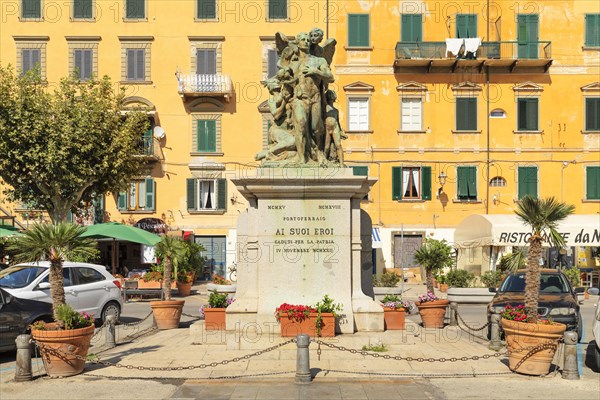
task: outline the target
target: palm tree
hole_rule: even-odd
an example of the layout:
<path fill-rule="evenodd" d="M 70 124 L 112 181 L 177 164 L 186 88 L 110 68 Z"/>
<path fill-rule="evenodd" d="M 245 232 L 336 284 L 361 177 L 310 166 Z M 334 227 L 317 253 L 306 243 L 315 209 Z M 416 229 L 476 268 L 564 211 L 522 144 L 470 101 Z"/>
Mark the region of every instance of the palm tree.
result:
<path fill-rule="evenodd" d="M 434 279 L 433 273 L 436 271 L 441 270 L 447 267 L 452 267 L 454 261 L 451 254 L 453 249 L 447 244 L 445 240 L 440 241 L 435 239 L 428 238 L 425 244 L 415 252 L 414 259 L 420 265 L 425 268 L 426 274 L 426 283 L 428 292 L 434 293 L 433 279 Z"/>
<path fill-rule="evenodd" d="M 564 219 L 575 211 L 575 206 L 560 202 L 553 197 L 545 199 L 540 199 L 529 196 L 524 196 L 518 204 L 515 213 L 524 223 L 530 227 L 532 231 L 532 235 L 529 240 L 528 265 L 526 276 L 525 301 L 525 310 L 528 317 L 527 322 L 537 323 L 538 317 L 538 306 L 540 283 L 540 271 L 539 264 L 542 248 L 542 243 L 545 239 L 554 247 L 560 247 L 564 246 L 564 240 L 557 230 L 558 223 Z"/>
<path fill-rule="evenodd" d="M 96 252 L 96 242 L 92 239 L 79 237 L 87 229 L 82 226 L 64 223 L 56 224 L 37 224 L 25 231 L 22 236 L 16 237 L 8 247 L 10 251 L 14 252 L 16 262 L 23 262 L 50 261 L 49 279 L 51 296 L 53 304 L 53 312 L 55 320 L 61 325 L 60 319 L 57 314 L 57 306 L 65 304 L 65 296 L 63 284 L 63 262 L 73 257 L 82 257 L 93 256 Z"/>
<path fill-rule="evenodd" d="M 184 250 L 184 244 L 181 239 L 173 236 L 163 236 L 160 242 L 156 246 L 157 255 L 163 259 L 164 264 L 163 286 L 164 298 L 167 302 L 171 300 L 171 279 L 173 271 L 173 266 L 177 264 L 179 258 L 182 254 Z"/>

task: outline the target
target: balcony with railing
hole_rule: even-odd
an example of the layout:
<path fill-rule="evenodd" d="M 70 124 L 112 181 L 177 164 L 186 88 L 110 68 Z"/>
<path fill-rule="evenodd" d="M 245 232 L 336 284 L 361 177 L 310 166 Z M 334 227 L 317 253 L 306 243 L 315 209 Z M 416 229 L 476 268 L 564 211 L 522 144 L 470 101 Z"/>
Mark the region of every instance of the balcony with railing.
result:
<path fill-rule="evenodd" d="M 429 72 L 445 72 L 449 70 L 453 72 L 457 67 L 474 67 L 482 70 L 484 66 L 513 73 L 517 68 L 526 70 L 541 69 L 546 72 L 552 63 L 551 41 L 526 42 L 510 41 L 496 41 L 482 42 L 475 52 L 466 52 L 463 44 L 457 55 L 447 52 L 447 42 L 430 42 L 398 42 L 395 49 L 395 61 L 394 66 L 397 72 L 404 68 L 422 68 Z"/>
<path fill-rule="evenodd" d="M 216 97 L 220 97 L 228 102 L 233 92 L 231 79 L 229 75 L 221 74 L 187 74 L 177 73 L 178 85 L 179 94 L 183 97 L 198 97 L 203 96 Z"/>
<path fill-rule="evenodd" d="M 142 158 L 152 162 L 158 161 L 161 159 L 160 144 L 157 139 L 152 136 L 144 136 L 139 139 L 137 150 L 134 156 Z"/>

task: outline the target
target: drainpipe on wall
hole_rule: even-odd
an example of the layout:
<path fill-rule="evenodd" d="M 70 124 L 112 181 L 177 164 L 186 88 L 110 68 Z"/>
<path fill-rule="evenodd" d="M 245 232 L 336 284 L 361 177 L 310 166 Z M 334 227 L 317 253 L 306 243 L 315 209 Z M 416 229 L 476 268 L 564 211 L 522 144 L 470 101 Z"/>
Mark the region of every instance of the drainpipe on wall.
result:
<path fill-rule="evenodd" d="M 326 0 L 326 39 L 330 38 L 329 37 L 329 0 Z"/>

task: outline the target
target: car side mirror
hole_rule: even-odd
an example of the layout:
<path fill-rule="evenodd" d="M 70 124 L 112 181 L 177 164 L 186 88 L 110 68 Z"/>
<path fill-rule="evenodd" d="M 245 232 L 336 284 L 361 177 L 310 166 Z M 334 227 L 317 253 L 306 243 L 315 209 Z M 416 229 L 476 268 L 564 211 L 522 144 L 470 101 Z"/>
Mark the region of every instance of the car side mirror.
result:
<path fill-rule="evenodd" d="M 498 292 L 497 291 L 497 288 L 493 287 L 490 287 L 488 288 L 489 292 L 494 293 Z"/>
<path fill-rule="evenodd" d="M 574 291 L 576 294 L 583 293 L 585 292 L 585 288 L 583 287 L 576 287 L 574 290 Z"/>
<path fill-rule="evenodd" d="M 48 282 L 41 282 L 37 287 L 36 289 L 41 290 L 51 289 L 50 288 L 50 283 Z"/>

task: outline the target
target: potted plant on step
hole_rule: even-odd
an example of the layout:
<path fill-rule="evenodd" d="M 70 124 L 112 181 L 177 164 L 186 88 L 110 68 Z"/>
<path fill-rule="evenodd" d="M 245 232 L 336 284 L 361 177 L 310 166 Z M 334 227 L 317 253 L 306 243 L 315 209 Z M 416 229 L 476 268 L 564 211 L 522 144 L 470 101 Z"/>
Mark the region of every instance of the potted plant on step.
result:
<path fill-rule="evenodd" d="M 167 235 L 162 237 L 160 242 L 156 246 L 156 251 L 157 255 L 162 261 L 164 267 L 163 280 L 163 286 L 164 300 L 160 301 L 154 301 L 150 303 L 158 329 L 173 329 L 178 327 L 180 320 L 182 311 L 185 301 L 181 300 L 171 300 L 171 291 L 173 268 L 173 264 L 177 259 L 183 250 L 183 241 L 179 238 Z"/>
<path fill-rule="evenodd" d="M 312 337 L 335 337 L 335 331 L 336 319 L 338 316 L 338 312 L 342 311 L 342 305 L 334 302 L 335 301 L 326 294 L 321 301 L 317 302 L 314 306 L 283 304 L 276 308 L 275 315 L 277 320 L 280 324 L 281 337 L 294 337 L 299 334 L 307 334 Z"/>
<path fill-rule="evenodd" d="M 96 249 L 96 242 L 92 239 L 79 236 L 87 230 L 83 227 L 64 223 L 57 224 L 37 224 L 25 231 L 22 236 L 17 237 L 9 245 L 9 251 L 14 253 L 16 262 L 33 262 L 41 260 L 46 260 L 50 262 L 49 282 L 53 308 L 54 323 L 39 323 L 31 326 L 32 337 L 38 344 L 47 373 L 51 377 L 72 376 L 83 372 L 86 357 L 94 331 L 94 320 L 92 315 L 78 313 L 66 304 L 63 282 L 63 261 L 78 257 L 84 257 L 94 254 Z"/>
<path fill-rule="evenodd" d="M 400 278 L 395 272 L 391 271 L 385 271 L 378 280 L 377 275 L 373 275 L 373 288 L 376 301 L 377 300 L 382 301 L 386 295 L 401 295 L 402 289 L 398 285 Z"/>
<path fill-rule="evenodd" d="M 193 274 L 185 271 L 179 271 L 177 278 L 177 286 L 178 292 L 181 297 L 186 297 L 190 295 L 193 282 Z"/>
<path fill-rule="evenodd" d="M 228 280 L 224 277 L 215 273 L 212 276 L 212 282 L 207 285 L 207 290 L 213 292 L 211 291 L 215 291 L 218 293 L 223 293 L 231 297 L 235 296 L 236 288 L 236 284 L 235 284 Z"/>
<path fill-rule="evenodd" d="M 200 307 L 200 316 L 205 318 L 205 330 L 226 330 L 226 308 L 236 300 L 228 297 L 227 294 L 214 291 L 209 295 L 208 305 L 204 305 Z"/>
<path fill-rule="evenodd" d="M 405 330 L 405 320 L 406 312 L 411 310 L 411 306 L 409 302 L 402 301 L 401 297 L 394 295 L 386 295 L 383 299 L 384 316 L 385 330 Z"/>
<path fill-rule="evenodd" d="M 513 371 L 530 375 L 544 375 L 549 372 L 552 360 L 556 349 L 553 345 L 557 344 L 566 329 L 564 324 L 554 323 L 540 319 L 538 315 L 538 307 L 540 284 L 540 263 L 543 240 L 549 240 L 551 246 L 564 247 L 564 240 L 557 230 L 558 223 L 574 212 L 575 206 L 558 201 L 554 198 L 540 199 L 529 196 L 525 196 L 520 200 L 515 211 L 516 215 L 531 229 L 525 285 L 525 303 L 523 307 L 507 308 L 502 316 L 501 324 L 505 334 L 509 355 L 509 368 Z M 550 347 L 541 348 L 532 355 L 521 349 L 531 347 L 537 347 L 545 344 Z"/>

